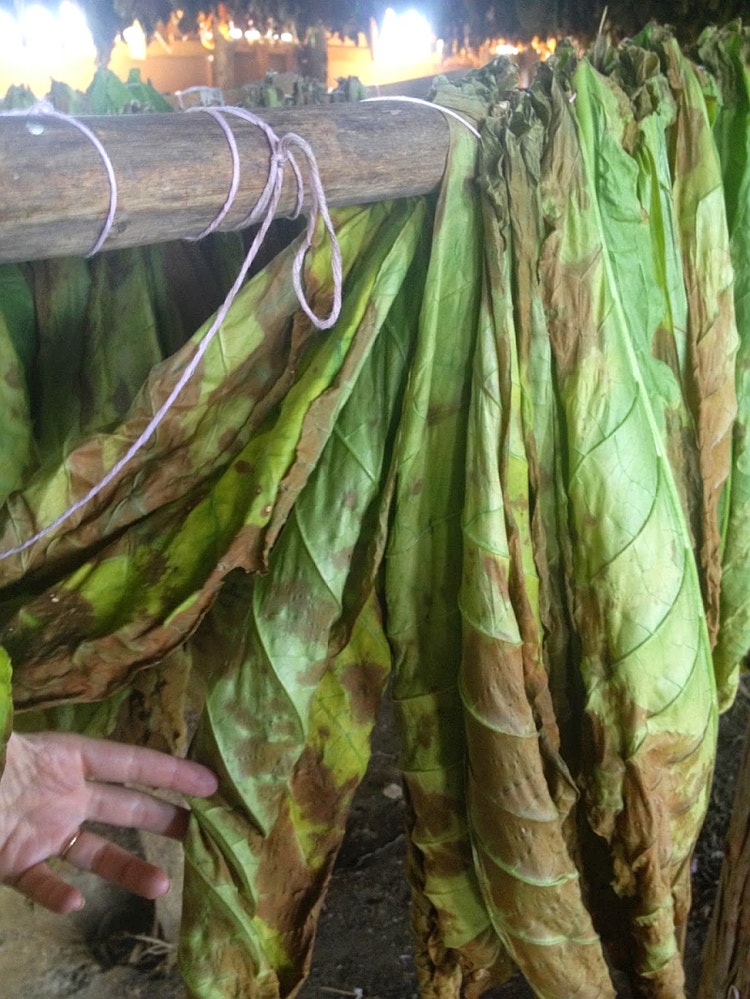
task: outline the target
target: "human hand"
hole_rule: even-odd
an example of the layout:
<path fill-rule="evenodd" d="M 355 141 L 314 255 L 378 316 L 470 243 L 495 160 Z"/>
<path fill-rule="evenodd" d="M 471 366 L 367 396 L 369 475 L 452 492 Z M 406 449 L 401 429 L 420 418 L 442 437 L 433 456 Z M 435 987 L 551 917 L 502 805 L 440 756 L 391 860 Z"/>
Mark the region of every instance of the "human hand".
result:
<path fill-rule="evenodd" d="M 151 831 L 176 839 L 184 839 L 190 810 L 124 784 L 136 784 L 206 798 L 218 787 L 216 777 L 202 765 L 145 748 L 71 734 L 47 732 L 32 735 L 12 734 L 8 742 L 6 765 L 0 783 L 0 881 L 16 888 L 29 898 L 56 913 L 68 913 L 84 906 L 83 895 L 48 865 L 48 858 L 64 855 L 67 861 L 150 900 L 169 890 L 167 874 L 82 825 L 86 821 Z"/>

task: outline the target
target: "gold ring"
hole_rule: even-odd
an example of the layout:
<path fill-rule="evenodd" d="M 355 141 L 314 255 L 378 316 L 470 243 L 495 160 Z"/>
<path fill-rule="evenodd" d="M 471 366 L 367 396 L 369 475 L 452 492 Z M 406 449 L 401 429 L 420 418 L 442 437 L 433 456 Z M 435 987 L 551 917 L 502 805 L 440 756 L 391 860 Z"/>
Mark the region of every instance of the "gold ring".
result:
<path fill-rule="evenodd" d="M 64 860 L 78 840 L 83 830 L 79 827 L 60 852 L 59 857 Z"/>

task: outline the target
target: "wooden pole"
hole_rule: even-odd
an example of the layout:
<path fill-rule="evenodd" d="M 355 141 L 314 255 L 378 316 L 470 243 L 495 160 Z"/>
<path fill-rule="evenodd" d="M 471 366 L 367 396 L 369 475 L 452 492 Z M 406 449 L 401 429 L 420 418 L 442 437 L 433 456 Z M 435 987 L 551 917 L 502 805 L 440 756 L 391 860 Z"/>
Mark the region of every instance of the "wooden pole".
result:
<path fill-rule="evenodd" d="M 210 115 L 203 112 L 82 118 L 101 140 L 111 159 L 118 185 L 118 210 L 105 249 L 195 237 L 214 219 L 225 202 L 232 175 L 231 157 L 225 135 Z M 109 182 L 101 159 L 90 140 L 70 123 L 53 118 L 0 117 L 0 262 L 86 254 L 99 236 L 109 205 Z M 395 102 L 265 110 L 261 115 L 279 135 L 294 131 L 308 141 L 314 150 L 329 205 L 340 206 L 427 193 L 440 185 L 448 149 L 448 125 L 438 109 Z M 227 117 L 239 145 L 243 173 L 236 201 L 221 228 L 233 228 L 248 215 L 262 191 L 268 175 L 269 146 L 260 129 L 239 119 Z M 295 204 L 292 182 L 286 182 L 278 214 L 288 214 Z"/>

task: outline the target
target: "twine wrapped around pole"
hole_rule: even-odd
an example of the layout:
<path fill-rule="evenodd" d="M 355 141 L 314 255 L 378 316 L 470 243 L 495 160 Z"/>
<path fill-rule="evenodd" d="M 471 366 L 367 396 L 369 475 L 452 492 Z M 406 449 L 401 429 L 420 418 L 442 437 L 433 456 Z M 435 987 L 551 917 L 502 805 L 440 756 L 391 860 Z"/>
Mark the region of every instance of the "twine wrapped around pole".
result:
<path fill-rule="evenodd" d="M 106 249 L 197 237 L 213 220 L 224 204 L 233 169 L 224 131 L 209 115 L 176 114 L 90 117 L 82 119 L 106 148 L 118 181 L 118 208 L 106 244 Z M 88 138 L 68 123 L 52 119 L 31 123 L 25 118 L 0 117 L 0 262 L 87 254 L 101 229 L 108 210 L 109 193 L 100 158 Z M 330 207 L 429 193 L 441 182 L 448 148 L 448 124 L 434 108 L 415 104 L 385 102 L 264 111 L 263 118 L 277 133 L 295 132 L 310 143 L 318 160 L 322 185 Z M 238 119 L 231 124 L 242 159 L 242 180 L 235 201 L 220 228 L 232 229 L 246 217 L 262 193 L 268 174 L 268 144 L 257 128 Z M 295 209 L 295 193 L 290 184 L 281 194 L 277 214 L 286 215 Z"/>

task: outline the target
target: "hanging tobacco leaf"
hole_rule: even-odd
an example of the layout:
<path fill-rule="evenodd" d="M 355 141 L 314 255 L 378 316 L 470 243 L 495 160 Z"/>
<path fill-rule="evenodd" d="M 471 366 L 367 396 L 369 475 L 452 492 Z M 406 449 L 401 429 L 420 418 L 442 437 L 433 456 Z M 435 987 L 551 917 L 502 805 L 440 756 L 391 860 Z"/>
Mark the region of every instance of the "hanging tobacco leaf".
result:
<path fill-rule="evenodd" d="M 733 270 L 731 264 L 720 165 L 702 90 L 694 69 L 681 52 L 675 38 L 665 29 L 650 28 L 633 41 L 657 51 L 679 111 L 670 133 L 670 163 L 673 179 L 672 194 L 680 241 L 688 305 L 688 390 L 699 443 L 700 470 L 703 486 L 703 514 L 701 523 L 700 566 L 709 634 L 714 645 L 719 625 L 719 602 L 721 582 L 720 524 L 723 518 L 724 488 L 729 476 L 732 429 L 737 410 L 734 375 L 738 343 L 733 300 Z M 731 695 L 721 691 L 722 705 L 726 706 Z"/>
<path fill-rule="evenodd" d="M 0 562 L 0 637 L 11 655 L 16 706 L 48 708 L 26 722 L 118 733 L 182 752 L 196 723 L 194 754 L 218 770 L 221 790 L 196 806 L 190 833 L 181 964 L 193 999 L 291 996 L 306 974 L 319 910 L 354 790 L 366 767 L 370 731 L 390 663 L 402 736 L 417 963 L 423 999 L 475 999 L 519 966 L 539 996 L 614 994 L 603 952 L 642 995 L 674 999 L 684 993 L 680 953 L 689 898 L 689 860 L 705 808 L 716 734 L 716 676 L 726 705 L 747 645 L 744 444 L 748 392 L 733 322 L 728 248 L 743 269 L 747 95 L 744 33 L 737 27 L 704 47 L 722 85 L 686 63 L 669 34 L 655 28 L 615 49 L 601 38 L 587 60 L 564 47 L 522 94 L 507 60 L 474 74 L 461 88 L 441 84 L 437 99 L 483 128 L 482 148 L 463 126 L 451 123 L 451 151 L 434 218 L 427 199 L 340 210 L 335 219 L 344 259 L 344 306 L 336 330 L 320 335 L 297 308 L 288 247 L 247 283 L 197 371 L 148 443 L 101 493 L 32 547 Z M 0 454 L 7 499 L 0 520 L 5 551 L 56 519 L 125 454 L 177 383 L 209 324 L 187 339 L 235 268 L 240 243 L 232 240 L 8 269 L 0 309 L 1 405 L 8 427 Z M 316 311 L 327 312 L 333 293 L 328 249 L 318 246 L 303 280 Z M 10 725 L 9 659 L 0 653 L 0 727 Z M 744 283 L 737 282 L 737 315 L 744 324 Z M 721 161 L 732 243 L 724 222 Z"/>
<path fill-rule="evenodd" d="M 222 775 L 220 794 L 194 807 L 196 820 L 189 846 L 181 965 L 191 996 L 212 999 L 230 995 L 287 995 L 304 977 L 320 901 L 343 830 L 346 807 L 366 765 L 365 744 L 391 660 L 371 593 L 382 550 L 390 491 L 385 488 L 419 305 L 423 265 L 418 256 L 425 233 L 425 203 L 405 203 L 390 212 L 367 253 L 353 270 L 341 326 L 329 337 L 333 347 L 357 328 L 356 362 L 339 374 L 346 404 L 332 407 L 331 417 L 320 404 L 310 430 L 326 430 L 324 447 L 310 451 L 311 472 L 272 548 L 265 576 L 230 576 L 206 622 L 211 641 L 195 636 L 210 652 L 214 672 L 194 752 Z M 329 696 L 352 709 L 321 720 Z M 328 407 L 336 400 L 329 392 L 317 398 Z M 296 453 L 299 461 L 305 452 L 304 434 Z M 363 704 L 355 683 L 365 684 Z M 330 745 L 320 733 L 326 727 Z"/>
<path fill-rule="evenodd" d="M 663 997 L 682 994 L 680 944 L 689 903 L 689 861 L 706 807 L 716 733 L 716 693 L 699 580 L 681 504 L 647 386 L 638 363 L 609 256 L 596 191 L 599 133 L 595 124 L 602 78 L 585 62 L 560 64 L 561 73 L 547 76 L 547 92 L 552 123 L 548 163 L 565 164 L 567 183 L 564 195 L 552 170 L 541 179 L 549 233 L 542 251 L 541 265 L 557 387 L 564 420 L 566 451 L 565 481 L 570 511 L 572 616 L 581 645 L 580 669 L 586 697 L 582 734 L 585 815 L 592 831 L 608 845 L 610 872 L 591 870 L 592 882 L 610 880 L 632 938 L 628 963 L 642 993 Z M 593 858 L 584 850 L 584 865 Z"/>
<path fill-rule="evenodd" d="M 734 267 L 734 301 L 740 342 L 736 365 L 736 387 L 739 411 L 734 425 L 729 500 L 725 521 L 722 566 L 720 627 L 714 654 L 714 661 L 723 707 L 730 705 L 736 688 L 739 668 L 750 647 L 750 603 L 747 598 L 750 578 L 750 474 L 748 444 L 748 431 L 750 427 L 750 295 L 748 262 L 750 251 L 750 173 L 748 169 L 750 146 L 750 40 L 747 28 L 737 22 L 719 30 L 707 31 L 699 41 L 698 52 L 701 60 L 714 75 L 718 93 L 713 131 L 721 164 L 723 190 L 728 220 L 731 256 Z"/>
<path fill-rule="evenodd" d="M 481 207 L 472 186 L 477 153 L 476 140 L 459 125 L 452 132 L 450 167 L 438 204 L 418 337 L 399 435 L 396 487 L 385 569 L 387 630 L 394 654 L 393 695 L 402 738 L 402 761 L 407 799 L 418 974 L 423 997 L 477 996 L 493 982 L 507 977 L 511 967 L 491 924 L 474 869 L 466 817 L 464 774 L 466 750 L 458 682 L 462 649 L 459 598 L 463 515 L 469 381 L 477 326 L 482 274 Z"/>
<path fill-rule="evenodd" d="M 287 511 L 324 443 L 326 420 L 331 420 L 347 384 L 335 382 L 347 358 L 346 345 L 355 341 L 356 322 L 347 310 L 343 335 L 320 337 L 301 321 L 295 334 L 289 327 L 297 305 L 291 278 L 291 248 L 243 288 L 203 364 L 167 415 L 150 444 L 138 453 L 106 491 L 27 552 L 6 559 L 0 568 L 5 584 L 2 635 L 15 666 L 15 695 L 19 706 L 41 706 L 59 700 L 104 697 L 129 677 L 138 666 L 158 660 L 188 636 L 208 608 L 224 576 L 234 567 L 263 568 L 265 532 L 277 505 Z M 202 328 L 184 349 L 154 368 L 126 420 L 114 433 L 94 436 L 75 448 L 60 466 L 38 474 L 25 491 L 13 495 L 4 510 L 3 551 L 53 520 L 98 481 L 128 448 L 167 397 L 206 329 Z M 367 213 L 359 209 L 339 216 L 346 263 L 345 274 L 366 249 L 375 254 L 373 240 L 399 226 L 386 205 Z M 328 261 L 322 252 L 311 262 L 307 287 L 327 299 Z M 34 595 L 8 584 L 34 570 Z M 289 483 L 282 483 L 298 452 L 310 461 L 298 464 Z"/>
<path fill-rule="evenodd" d="M 501 183 L 494 184 L 492 209 L 485 212 L 484 240 L 486 264 L 473 373 L 466 455 L 466 491 L 463 518 L 463 576 L 460 597 L 463 650 L 460 683 L 467 737 L 467 805 L 476 865 L 492 922 L 509 953 L 538 995 L 563 997 L 579 993 L 615 996 L 598 936 L 583 901 L 580 875 L 568 848 L 566 828 L 576 797 L 573 781 L 559 754 L 559 737 L 543 658 L 539 582 L 532 546 L 528 462 L 525 449 L 519 364 L 511 294 L 509 217 Z M 488 141 L 487 159 L 502 152 L 502 124 L 491 122 L 497 144 Z"/>
<path fill-rule="evenodd" d="M 3 428 L 3 443 L 0 452 L 0 503 L 22 483 L 34 462 L 35 452 L 29 409 L 29 389 L 28 378 L 36 340 L 33 305 L 27 282 L 21 268 L 15 265 L 3 265 L 0 269 L 0 422 Z"/>

